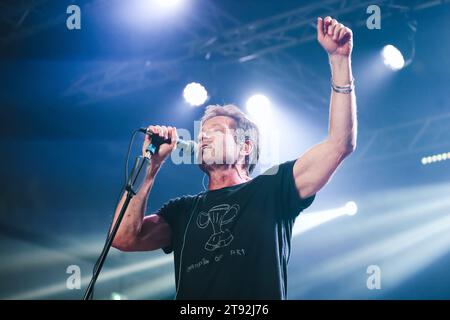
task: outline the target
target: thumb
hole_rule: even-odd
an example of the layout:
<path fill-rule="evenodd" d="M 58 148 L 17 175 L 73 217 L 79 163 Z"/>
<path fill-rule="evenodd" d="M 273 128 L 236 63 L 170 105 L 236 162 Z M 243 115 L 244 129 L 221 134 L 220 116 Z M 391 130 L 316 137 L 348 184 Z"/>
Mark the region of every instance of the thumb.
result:
<path fill-rule="evenodd" d="M 317 22 L 317 38 L 319 41 L 323 39 L 324 35 L 323 24 L 323 19 L 320 17 L 318 17 Z"/>

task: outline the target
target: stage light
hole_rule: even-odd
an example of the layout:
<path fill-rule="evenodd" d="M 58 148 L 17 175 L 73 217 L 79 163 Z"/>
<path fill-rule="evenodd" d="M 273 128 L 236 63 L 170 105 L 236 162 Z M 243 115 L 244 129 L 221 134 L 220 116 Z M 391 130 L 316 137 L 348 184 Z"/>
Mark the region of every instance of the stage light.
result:
<path fill-rule="evenodd" d="M 444 152 L 446 153 L 442 153 L 434 155 L 423 157 L 422 156 L 421 161 L 422 165 L 426 165 L 434 163 L 443 161 L 450 160 L 450 152 Z"/>
<path fill-rule="evenodd" d="M 302 214 L 300 215 L 294 225 L 292 232 L 292 236 L 294 237 L 301 233 L 305 232 L 311 229 L 340 217 L 347 215 L 352 216 L 356 214 L 357 210 L 357 205 L 354 201 L 349 201 L 344 206 L 332 209 Z"/>
<path fill-rule="evenodd" d="M 181 0 L 156 0 L 156 3 L 161 7 L 166 7 L 168 8 L 178 6 L 183 1 Z"/>
<path fill-rule="evenodd" d="M 150 0 L 152 1 L 146 0 L 134 0 L 134 5 L 138 8 L 145 10 L 147 13 L 152 14 L 158 13 L 159 14 L 167 14 L 176 10 L 182 5 L 183 0 Z"/>
<path fill-rule="evenodd" d="M 248 99 L 246 105 L 247 110 L 251 119 L 259 125 L 265 125 L 270 118 L 271 110 L 271 103 L 269 99 L 265 96 L 261 94 L 255 94 Z"/>
<path fill-rule="evenodd" d="M 208 97 L 208 94 L 206 89 L 201 84 L 194 82 L 192 82 L 187 85 L 184 89 L 183 94 L 184 100 L 192 106 L 199 106 L 205 103 Z"/>
<path fill-rule="evenodd" d="M 181 21 L 183 16 L 189 9 L 189 5 L 187 5 L 185 0 L 129 0 L 127 1 L 119 1 L 115 7 L 116 13 L 115 19 L 121 24 L 124 24 L 129 26 L 136 30 L 147 32 L 153 30 L 157 32 L 162 25 L 166 28 L 176 24 Z"/>
<path fill-rule="evenodd" d="M 386 66 L 392 70 L 397 71 L 405 68 L 412 64 L 413 60 L 414 61 L 416 49 L 416 43 L 415 38 L 417 30 L 417 21 L 413 19 L 407 19 L 399 26 L 398 33 L 401 37 L 393 37 L 393 43 L 387 45 L 382 49 L 381 54 L 383 61 Z"/>
<path fill-rule="evenodd" d="M 345 206 L 346 214 L 352 216 L 356 214 L 358 210 L 357 204 L 355 202 L 351 201 L 349 202 L 347 202 Z"/>
<path fill-rule="evenodd" d="M 121 294 L 116 292 L 112 292 L 111 295 L 111 300 L 127 300 L 127 297 Z"/>
<path fill-rule="evenodd" d="M 403 56 L 401 52 L 395 46 L 391 45 L 386 45 L 382 50 L 382 55 L 384 64 L 391 69 L 395 71 L 397 71 L 403 68 L 405 64 L 405 61 Z"/>
<path fill-rule="evenodd" d="M 334 248 L 329 249 L 337 252 L 330 252 L 320 263 L 316 262 L 305 268 L 300 277 L 293 276 L 290 281 L 291 295 L 301 296 L 307 295 L 333 279 L 348 279 L 343 291 L 335 294 L 334 297 L 340 298 L 350 293 L 366 295 L 367 287 L 361 285 L 361 277 L 352 277 L 359 270 L 373 264 L 379 265 L 382 270 L 382 283 L 388 283 L 392 289 L 404 283 L 409 283 L 415 274 L 425 271 L 427 267 L 434 263 L 438 263 L 447 254 L 450 243 L 450 218 L 448 214 L 450 207 L 450 199 L 448 195 L 450 188 L 450 183 L 396 189 L 378 190 L 360 200 L 364 205 L 364 216 L 355 221 L 348 220 L 346 224 L 341 223 L 337 234 L 326 234 L 329 229 L 321 233 L 317 230 L 319 235 L 316 241 L 322 245 L 323 242 L 335 242 L 338 234 L 340 243 L 338 248 L 346 248 L 345 252 Z M 355 242 L 355 240 L 371 234 L 367 241 Z"/>

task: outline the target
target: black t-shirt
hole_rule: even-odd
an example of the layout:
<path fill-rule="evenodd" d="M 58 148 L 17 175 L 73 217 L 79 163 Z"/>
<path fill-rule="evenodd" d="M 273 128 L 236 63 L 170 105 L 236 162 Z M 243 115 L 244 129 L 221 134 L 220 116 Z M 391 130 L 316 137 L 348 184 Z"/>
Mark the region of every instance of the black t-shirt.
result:
<path fill-rule="evenodd" d="M 299 197 L 293 176 L 293 166 L 296 161 L 289 161 L 273 168 L 245 183 L 210 191 L 203 192 L 193 196 L 184 196 L 168 201 L 158 212 L 172 228 L 172 244 L 163 250 L 167 253 L 174 252 L 176 290 L 176 299 L 287 299 L 287 266 L 290 254 L 290 247 L 293 224 L 299 213 L 313 202 L 315 195 L 305 199 Z"/>

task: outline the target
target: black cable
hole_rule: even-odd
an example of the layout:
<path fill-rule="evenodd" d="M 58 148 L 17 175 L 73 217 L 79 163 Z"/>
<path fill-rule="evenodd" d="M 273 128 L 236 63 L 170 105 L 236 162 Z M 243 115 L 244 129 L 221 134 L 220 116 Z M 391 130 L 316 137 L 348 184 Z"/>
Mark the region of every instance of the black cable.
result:
<path fill-rule="evenodd" d="M 133 133 L 129 143 L 126 159 L 125 172 L 125 181 L 124 185 L 126 186 L 126 185 L 128 181 L 128 174 L 129 158 L 131 151 L 131 147 L 132 149 L 133 142 L 137 133 L 141 131 L 138 130 L 135 130 Z"/>
<path fill-rule="evenodd" d="M 129 159 L 131 152 L 132 146 L 136 135 L 139 131 L 140 130 L 135 130 L 132 134 L 128 147 L 127 152 L 125 164 L 125 180 L 124 185 L 120 191 L 120 192 L 116 200 L 117 205 L 120 201 L 123 194 L 126 189 L 126 186 L 128 182 L 128 171 Z M 114 221 L 114 213 L 113 215 L 113 219 L 111 219 L 111 222 L 107 230 L 106 238 L 108 238 L 110 231 Z M 96 273 L 98 266 L 99 261 L 97 260 L 94 266 L 92 272 L 92 276 Z M 93 299 L 94 293 L 94 289 L 96 288 L 93 288 L 89 299 Z"/>

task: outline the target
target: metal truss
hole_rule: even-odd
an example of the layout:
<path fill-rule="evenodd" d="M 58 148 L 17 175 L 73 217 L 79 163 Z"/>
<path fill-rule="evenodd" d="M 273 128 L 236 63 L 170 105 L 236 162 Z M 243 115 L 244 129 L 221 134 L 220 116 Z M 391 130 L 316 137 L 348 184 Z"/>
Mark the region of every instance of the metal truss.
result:
<path fill-rule="evenodd" d="M 86 104 L 101 100 L 110 98 L 163 84 L 176 79 L 180 77 L 180 72 L 182 64 L 188 64 L 190 59 L 195 57 L 187 53 L 181 55 L 178 59 L 160 61 L 146 60 L 116 63 L 112 63 L 89 74 L 84 75 L 71 86 L 65 93 L 66 95 L 83 94 L 82 104 Z M 191 23 L 196 26 L 191 30 L 184 30 L 191 39 L 200 39 L 202 34 L 209 33 L 220 33 L 223 28 L 234 27 L 240 23 L 233 17 L 214 5 L 211 1 L 201 1 L 202 11 L 202 15 L 207 16 L 209 19 L 203 19 L 196 16 L 189 17 Z"/>
<path fill-rule="evenodd" d="M 12 42 L 20 40 L 24 38 L 29 37 L 46 30 L 58 24 L 64 24 L 67 17 L 65 11 L 56 13 L 52 11 L 49 15 L 50 5 L 48 0 L 31 0 L 25 1 L 11 1 L 8 3 L 4 2 L 0 3 L 0 22 L 2 25 L 2 36 L 0 40 L 0 46 L 7 46 Z"/>
<path fill-rule="evenodd" d="M 366 162 L 382 161 L 397 157 L 412 155 L 423 153 L 422 156 L 429 155 L 428 153 L 442 152 L 446 152 L 450 151 L 450 113 L 428 117 L 424 119 L 414 121 L 372 131 L 365 139 L 362 149 L 355 153 L 354 158 L 357 163 Z"/>
<path fill-rule="evenodd" d="M 219 55 L 224 57 L 235 58 L 240 62 L 244 62 L 255 59 L 271 52 L 275 52 L 316 39 L 316 17 L 329 15 L 337 18 L 345 24 L 353 27 L 365 25 L 367 17 L 366 8 L 370 5 L 379 5 L 382 9 L 382 19 L 388 18 L 397 13 L 404 14 L 425 9 L 450 2 L 449 0 L 410 1 L 388 0 L 326 0 L 299 7 L 291 11 L 253 22 L 212 36 L 200 42 L 192 41 L 190 50 L 198 54 Z M 354 14 L 359 12 L 357 20 Z M 348 19 L 352 13 L 352 20 Z"/>
<path fill-rule="evenodd" d="M 9 3 L 5 2 L 0 2 L 0 26 L 2 26 L 2 36 L 0 39 L 0 44 L 4 46 L 11 43 L 42 32 L 58 25 L 65 25 L 65 21 L 67 17 L 65 10 L 61 11 L 66 5 L 75 4 L 81 7 L 81 11 L 97 9 L 101 7 L 111 6 L 114 2 L 110 0 L 84 0 L 80 1 L 72 0 L 67 0 L 64 5 L 55 6 L 48 0 L 10 0 Z M 184 30 L 190 35 L 192 39 L 200 40 L 202 34 L 217 34 L 229 28 L 238 26 L 241 23 L 233 17 L 214 5 L 212 1 L 206 0 L 199 0 L 199 4 L 202 8 L 202 13 L 209 19 L 205 19 L 195 15 L 190 17 L 191 23 L 195 25 L 197 30 L 194 32 L 190 30 Z"/>
<path fill-rule="evenodd" d="M 65 93 L 71 95 L 80 94 L 85 98 L 83 102 L 88 103 L 136 91 L 144 88 L 163 84 L 178 77 L 181 63 L 196 58 L 205 58 L 211 66 L 217 63 L 241 63 L 250 71 L 272 80 L 281 89 L 285 88 L 285 94 L 302 103 L 311 109 L 328 105 L 327 98 L 319 96 L 318 89 L 328 86 L 329 79 L 320 78 L 307 64 L 292 58 L 284 49 L 314 40 L 316 36 L 315 25 L 317 16 L 332 15 L 352 27 L 364 26 L 367 18 L 366 7 L 375 3 L 382 7 L 383 20 L 398 13 L 404 14 L 444 4 L 449 4 L 450 0 L 409 1 L 403 0 L 326 0 L 301 6 L 293 10 L 241 26 L 237 20 L 216 6 L 210 1 L 202 0 L 202 17 L 192 16 L 193 31 L 185 30 L 191 39 L 177 59 L 166 61 L 138 61 L 111 63 L 89 74 L 84 75 L 73 84 Z M 46 0 L 20 1 L 21 5 L 12 9 L 11 5 L 2 5 L 0 20 L 20 27 L 5 38 L 2 43 L 31 35 L 57 24 L 67 16 L 64 12 L 59 16 L 44 19 L 40 24 L 26 24 L 33 14 L 39 14 L 39 9 L 46 4 Z M 82 10 L 106 4 L 106 0 L 84 1 Z M 222 59 L 214 59 L 217 55 Z"/>
<path fill-rule="evenodd" d="M 271 54 L 248 62 L 243 65 L 248 71 L 254 75 L 256 79 L 262 79 L 283 96 L 288 101 L 296 103 L 300 109 L 308 109 L 312 111 L 328 110 L 329 104 L 329 92 L 330 94 L 329 80 L 319 75 L 313 66 L 309 66 L 298 59 L 284 52 L 279 52 L 276 54 Z"/>
<path fill-rule="evenodd" d="M 101 100 L 111 98 L 154 86 L 163 84 L 175 79 L 179 76 L 178 66 L 180 61 L 153 62 L 149 61 L 125 61 L 123 62 L 111 62 L 95 71 L 84 75 L 71 85 L 63 94 L 65 96 L 73 96 L 80 95 L 82 104 L 89 104 Z"/>
<path fill-rule="evenodd" d="M 205 58 L 214 64 L 216 60 L 209 58 L 218 56 L 226 59 L 228 63 L 245 62 L 253 61 L 246 67 L 251 71 L 272 80 L 281 89 L 285 88 L 285 95 L 301 102 L 311 109 L 328 105 L 327 100 L 317 94 L 317 88 L 328 85 L 328 79 L 322 79 L 313 72 L 308 65 L 297 61 L 285 53 L 284 49 L 314 40 L 316 36 L 315 25 L 317 16 L 328 14 L 338 18 L 346 24 L 354 27 L 364 25 L 367 18 L 366 9 L 368 5 L 377 4 L 389 9 L 382 12 L 384 19 L 399 12 L 404 13 L 413 10 L 420 10 L 441 4 L 450 2 L 450 0 L 432 0 L 413 5 L 409 2 L 389 0 L 374 1 L 370 0 L 355 0 L 349 1 L 327 0 L 300 7 L 294 10 L 241 26 L 235 19 L 211 4 L 211 2 L 205 1 L 205 9 L 212 18 L 207 21 L 200 19 L 192 23 L 200 23 L 201 30 L 191 31 L 191 40 L 188 44 L 186 54 L 179 59 L 186 61 L 192 58 Z M 118 80 L 111 77 L 99 77 L 103 79 L 93 87 L 93 82 L 88 82 L 86 86 L 82 86 L 83 81 L 78 81 L 71 91 L 77 88 L 85 94 L 97 99 L 110 97 L 106 88 L 114 81 L 122 82 L 123 78 L 130 79 L 128 87 L 114 93 L 114 96 L 120 93 L 132 92 L 141 88 L 163 83 L 166 78 L 162 78 L 158 81 L 136 82 L 131 81 L 131 74 L 142 74 L 142 71 L 128 69 L 130 74 L 116 73 Z M 163 62 L 154 68 L 163 69 L 169 66 L 169 62 Z M 355 12 L 361 12 L 356 20 L 354 16 Z M 135 64 L 136 68 L 142 68 L 142 64 Z M 201 37 L 200 34 L 209 34 L 209 37 Z M 223 29 L 231 25 L 236 26 L 229 29 Z M 314 88 L 310 85 L 314 81 Z M 95 78 L 96 76 L 82 78 Z M 95 87 L 94 91 L 88 90 Z"/>

